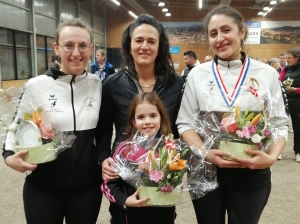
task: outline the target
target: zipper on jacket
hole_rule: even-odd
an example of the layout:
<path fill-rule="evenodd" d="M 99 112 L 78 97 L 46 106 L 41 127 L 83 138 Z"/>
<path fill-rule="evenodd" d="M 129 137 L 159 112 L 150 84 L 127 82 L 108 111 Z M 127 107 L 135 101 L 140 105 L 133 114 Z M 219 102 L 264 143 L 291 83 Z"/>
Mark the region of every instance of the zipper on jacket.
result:
<path fill-rule="evenodd" d="M 74 130 L 75 132 L 76 130 L 76 119 L 75 115 L 74 100 L 74 96 L 73 85 L 71 84 L 75 83 L 75 77 L 77 77 L 73 75 L 71 81 L 70 80 L 71 94 L 71 101 L 73 113 Z M 74 159 L 74 153 L 72 153 L 71 168 L 70 172 L 71 172 L 69 183 L 69 188 L 72 188 L 73 171 Z M 68 193 L 71 194 L 71 192 Z"/>
<path fill-rule="evenodd" d="M 144 92 L 143 91 L 138 84 L 134 78 L 132 78 L 132 77 L 126 70 L 125 75 L 126 73 L 135 84 L 138 90 L 138 93 Z"/>
<path fill-rule="evenodd" d="M 70 83 L 71 91 L 71 101 L 73 114 L 74 130 L 75 132 L 76 130 L 76 118 L 75 114 L 74 101 L 74 94 L 73 87 L 72 83 L 75 83 L 75 77 L 77 76 L 73 76 Z"/>

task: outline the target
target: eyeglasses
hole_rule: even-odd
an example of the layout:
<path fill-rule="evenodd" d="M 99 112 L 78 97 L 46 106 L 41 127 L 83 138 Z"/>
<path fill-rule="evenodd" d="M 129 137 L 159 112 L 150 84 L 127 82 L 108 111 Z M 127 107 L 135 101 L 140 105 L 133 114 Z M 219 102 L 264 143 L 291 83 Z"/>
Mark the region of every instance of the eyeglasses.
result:
<path fill-rule="evenodd" d="M 66 53 L 71 53 L 75 48 L 77 46 L 79 51 L 82 53 L 85 53 L 89 51 L 90 49 L 91 44 L 89 44 L 85 42 L 84 41 L 77 44 L 76 44 L 72 42 L 66 41 L 68 42 L 65 42 L 61 44 L 58 45 L 61 46 Z"/>

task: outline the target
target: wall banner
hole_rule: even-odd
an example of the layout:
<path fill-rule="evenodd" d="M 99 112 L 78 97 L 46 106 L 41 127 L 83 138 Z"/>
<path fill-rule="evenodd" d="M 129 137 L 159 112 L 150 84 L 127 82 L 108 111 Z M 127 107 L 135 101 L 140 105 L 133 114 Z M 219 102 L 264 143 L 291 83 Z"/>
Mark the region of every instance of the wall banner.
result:
<path fill-rule="evenodd" d="M 248 30 L 248 36 L 245 42 L 247 44 L 260 44 L 261 32 L 261 22 L 256 22 L 248 21 L 250 22 L 246 22 L 246 23 Z"/>

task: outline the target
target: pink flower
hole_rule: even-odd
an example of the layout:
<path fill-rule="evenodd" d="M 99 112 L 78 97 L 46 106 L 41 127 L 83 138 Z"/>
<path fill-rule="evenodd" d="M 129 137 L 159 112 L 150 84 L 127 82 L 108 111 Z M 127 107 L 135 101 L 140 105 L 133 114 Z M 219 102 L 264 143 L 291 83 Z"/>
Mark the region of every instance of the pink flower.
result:
<path fill-rule="evenodd" d="M 243 127 L 242 130 L 243 131 L 237 130 L 236 133 L 240 138 L 246 137 L 245 138 L 249 139 L 250 137 L 250 135 L 248 127 Z"/>
<path fill-rule="evenodd" d="M 157 182 L 158 182 L 163 179 L 163 173 L 162 171 L 152 170 L 154 171 L 150 171 L 149 178 L 150 176 L 150 180 Z"/>
<path fill-rule="evenodd" d="M 255 125 L 253 125 L 248 128 L 250 134 L 252 134 L 256 133 L 257 129 Z"/>
<path fill-rule="evenodd" d="M 168 139 L 166 143 L 166 148 L 169 149 L 175 149 L 176 148 L 176 144 L 172 141 Z"/>
<path fill-rule="evenodd" d="M 264 132 L 264 135 L 267 137 L 271 135 L 271 134 L 270 130 L 266 129 Z"/>
<path fill-rule="evenodd" d="M 238 127 L 238 126 L 234 118 L 232 117 L 226 117 L 222 119 L 221 124 L 222 128 L 221 128 L 223 132 L 227 132 L 231 134 L 235 133 L 237 131 Z"/>
<path fill-rule="evenodd" d="M 169 193 L 173 191 L 174 187 L 173 185 L 169 186 L 165 186 L 165 184 L 162 188 L 161 186 L 161 192 L 164 192 Z"/>
<path fill-rule="evenodd" d="M 40 125 L 41 133 L 42 138 L 45 139 L 53 139 L 54 137 L 54 131 L 53 131 L 50 123 L 45 123 L 47 122 L 42 121 Z"/>

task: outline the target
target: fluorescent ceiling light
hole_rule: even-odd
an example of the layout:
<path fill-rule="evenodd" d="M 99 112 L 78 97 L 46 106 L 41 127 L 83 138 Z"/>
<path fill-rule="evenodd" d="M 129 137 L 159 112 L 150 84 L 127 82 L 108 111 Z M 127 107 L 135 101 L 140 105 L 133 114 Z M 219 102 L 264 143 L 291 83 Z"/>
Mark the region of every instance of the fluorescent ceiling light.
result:
<path fill-rule="evenodd" d="M 168 12 L 168 9 L 167 8 L 163 8 L 162 11 L 164 12 Z"/>
<path fill-rule="evenodd" d="M 263 9 L 264 11 L 268 11 L 269 9 L 269 7 L 264 7 Z"/>
<path fill-rule="evenodd" d="M 267 12 L 262 15 L 264 16 L 268 15 L 267 14 Z"/>
<path fill-rule="evenodd" d="M 199 7 L 201 10 L 202 6 L 202 0 L 199 0 Z"/>
<path fill-rule="evenodd" d="M 272 8 L 271 8 L 267 11 L 270 12 L 272 11 Z"/>
<path fill-rule="evenodd" d="M 165 3 L 163 2 L 159 2 L 158 6 L 162 6 L 161 7 L 165 6 Z"/>
<path fill-rule="evenodd" d="M 129 11 L 129 14 L 135 18 L 136 20 L 137 17 L 133 12 Z"/>
<path fill-rule="evenodd" d="M 277 4 L 277 1 L 272 1 L 271 0 L 270 5 L 274 5 Z"/>
<path fill-rule="evenodd" d="M 261 12 L 258 12 L 258 15 L 263 15 L 265 13 Z"/>
<path fill-rule="evenodd" d="M 171 13 L 166 13 L 166 16 L 171 16 Z"/>
<path fill-rule="evenodd" d="M 120 4 L 121 3 L 116 0 L 110 0 L 113 2 L 117 5 L 119 6 Z"/>

